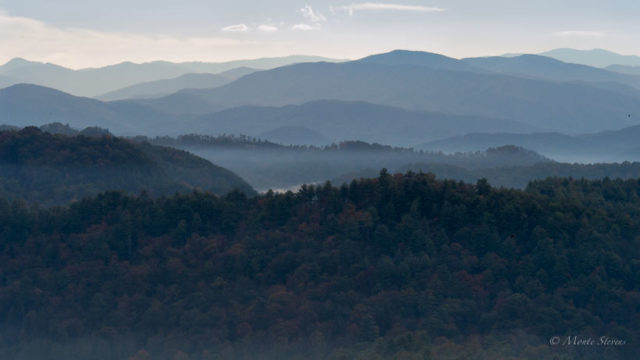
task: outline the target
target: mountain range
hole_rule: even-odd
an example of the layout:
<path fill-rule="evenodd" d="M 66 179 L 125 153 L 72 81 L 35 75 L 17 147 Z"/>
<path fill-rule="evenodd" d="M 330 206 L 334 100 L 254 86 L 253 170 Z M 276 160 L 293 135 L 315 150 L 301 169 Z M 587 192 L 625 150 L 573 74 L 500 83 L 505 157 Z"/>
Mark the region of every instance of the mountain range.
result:
<path fill-rule="evenodd" d="M 300 135 L 316 144 L 353 139 L 404 146 L 408 146 L 471 133 L 511 133 L 558 132 L 570 135 L 620 129 L 638 124 L 640 105 L 639 77 L 587 66 L 567 63 L 537 55 L 458 59 L 430 53 L 398 50 L 343 63 L 311 62 L 282 66 L 274 69 L 258 71 L 252 68 L 238 68 L 218 74 L 189 73 L 170 79 L 142 83 L 104 95 L 104 98 L 145 97 L 180 91 L 158 98 L 131 99 L 106 102 L 72 95 L 35 85 L 18 85 L 0 90 L 0 123 L 23 126 L 59 122 L 77 127 L 102 126 L 119 135 L 173 135 L 188 133 L 220 134 L 227 133 L 261 136 L 288 144 L 301 144 Z M 94 72 L 104 74 L 118 67 L 131 69 L 176 68 L 176 64 L 158 62 L 144 65 L 124 64 L 115 67 L 74 72 Z M 24 62 L 15 60 L 2 67 L 5 73 L 20 70 Z M 184 63 L 193 67 L 188 70 L 202 70 L 207 64 Z M 225 64 L 229 67 L 245 63 Z M 44 65 L 58 70 L 55 65 Z"/>
<path fill-rule="evenodd" d="M 83 128 L 93 126 L 99 126 L 119 134 L 130 134 L 151 133 L 162 134 L 165 129 L 177 127 L 177 118 L 133 102 L 120 102 L 108 103 L 89 98 L 75 96 L 56 90 L 34 85 L 19 84 L 0 90 L 0 124 L 23 126 L 33 125 L 38 126 L 49 123 L 58 122 L 68 124 L 76 128 Z"/>
<path fill-rule="evenodd" d="M 405 146 L 455 135 L 461 135 L 471 131 L 495 131 L 532 132 L 537 128 L 509 120 L 470 116 L 460 116 L 422 111 L 414 111 L 362 102 L 350 102 L 325 100 L 281 107 L 265 107 L 245 106 L 200 116 L 168 114 L 141 103 L 128 101 L 104 102 L 89 98 L 77 97 L 55 90 L 33 85 L 16 85 L 0 90 L 0 124 L 19 126 L 40 125 L 55 122 L 64 123 L 76 128 L 100 126 L 120 135 L 174 135 L 187 133 L 216 134 L 243 134 L 273 139 L 286 144 L 302 144 L 321 145 L 337 141 L 358 139 L 366 141 Z M 299 138 L 300 132 L 315 133 L 316 141 L 305 143 Z M 286 127 L 296 127 L 297 131 L 290 132 Z"/>
<path fill-rule="evenodd" d="M 622 83 L 613 90 L 586 83 L 552 81 L 538 78 L 534 79 L 503 74 L 469 65 L 469 61 L 429 56 L 419 52 L 395 51 L 390 53 L 345 63 L 303 63 L 250 74 L 231 83 L 214 89 L 184 90 L 164 98 L 136 101 L 161 111 L 179 114 L 203 114 L 245 105 L 264 106 L 283 106 L 319 100 L 361 101 L 413 110 L 433 111 L 450 114 L 479 116 L 514 120 L 540 129 L 572 133 L 621 128 L 635 124 L 627 115 L 640 113 L 637 91 Z M 604 77 L 616 77 L 620 74 L 604 73 Z M 430 62 L 435 58 L 435 66 Z M 619 87 L 626 87 L 626 92 Z"/>
<path fill-rule="evenodd" d="M 238 68 L 269 69 L 294 63 L 322 61 L 341 61 L 322 57 L 308 56 L 287 56 L 287 57 L 232 61 L 219 63 L 194 62 L 176 63 L 160 61 L 139 64 L 127 62 L 100 68 L 91 68 L 75 70 L 53 64 L 29 61 L 17 57 L 0 67 L 0 86 L 8 86 L 21 83 L 29 83 L 57 89 L 74 95 L 94 97 L 144 82 L 176 78 L 182 75 L 197 73 L 219 73 Z"/>
<path fill-rule="evenodd" d="M 632 75 L 589 66 L 564 62 L 550 57 L 526 54 L 513 57 L 493 57 L 467 58 L 462 61 L 478 68 L 498 73 L 536 79 L 541 79 L 559 82 L 573 82 L 587 84 L 609 90 L 617 90 L 623 94 L 631 94 L 640 97 L 640 76 Z M 618 86 L 613 86 L 612 83 L 618 83 Z"/>
<path fill-rule="evenodd" d="M 358 101 L 319 100 L 296 105 L 288 105 L 281 107 L 243 106 L 197 117 L 187 123 L 187 128 L 195 133 L 210 134 L 243 134 L 257 136 L 287 144 L 304 144 L 298 137 L 302 131 L 315 133 L 319 136 L 333 142 L 348 140 L 360 140 L 400 146 L 411 146 L 427 139 L 438 139 L 457 134 L 461 134 L 473 131 L 503 131 L 510 128 L 512 132 L 528 132 L 535 131 L 535 127 L 509 120 L 476 116 L 451 115 L 426 111 L 410 111 L 399 108 Z M 281 127 L 296 127 L 297 131 L 289 133 Z M 322 145 L 327 143 L 317 142 L 305 144 Z M 281 129 L 276 133 L 271 132 L 277 129 Z"/>
<path fill-rule="evenodd" d="M 579 64 L 594 67 L 612 69 L 616 67 L 636 67 L 640 66 L 640 56 L 632 55 L 624 55 L 603 49 L 584 49 L 562 48 L 558 48 L 535 54 L 537 55 L 551 58 L 568 63 Z M 501 56 L 504 57 L 514 57 L 522 55 L 524 53 L 508 53 Z"/>

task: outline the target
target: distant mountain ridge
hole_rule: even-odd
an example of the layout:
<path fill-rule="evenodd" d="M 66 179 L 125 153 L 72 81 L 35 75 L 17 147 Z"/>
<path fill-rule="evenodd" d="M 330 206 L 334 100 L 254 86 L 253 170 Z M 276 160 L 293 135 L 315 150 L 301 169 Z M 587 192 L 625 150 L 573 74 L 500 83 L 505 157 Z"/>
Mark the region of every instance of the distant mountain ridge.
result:
<path fill-rule="evenodd" d="M 623 55 L 610 51 L 602 49 L 596 49 L 584 50 L 568 48 L 559 48 L 539 53 L 539 55 L 550 57 L 569 63 L 581 64 L 596 67 L 604 68 L 613 65 L 640 66 L 640 56 L 632 55 Z"/>
<path fill-rule="evenodd" d="M 175 78 L 145 82 L 133 85 L 98 96 L 97 99 L 107 101 L 142 98 L 152 98 L 166 96 L 184 89 L 196 89 L 215 88 L 230 83 L 238 78 L 258 70 L 244 67 L 230 70 L 219 74 L 199 73 L 191 73 L 182 75 Z"/>
<path fill-rule="evenodd" d="M 366 59 L 344 63 L 304 63 L 253 73 L 226 85 L 214 89 L 194 90 L 184 90 L 167 97 L 140 102 L 162 111 L 178 114 L 203 114 L 241 106 L 274 106 L 297 105 L 307 102 L 321 100 L 361 101 L 413 110 L 421 110 L 454 114 L 509 119 L 542 129 L 574 133 L 579 129 L 583 131 L 597 131 L 635 125 L 634 121 L 625 115 L 632 113 L 640 113 L 640 104 L 636 93 L 625 94 L 617 89 L 606 89 L 578 82 L 569 83 L 501 74 L 486 70 L 468 71 L 469 65 L 464 62 L 445 60 L 448 67 L 460 66 L 459 70 L 442 70 L 438 67 L 443 58 L 426 56 L 421 53 L 415 53 L 417 59 L 410 65 L 386 65 L 382 63 L 396 63 L 396 53 L 378 55 L 375 62 Z M 438 60 L 435 67 L 430 66 L 432 58 Z M 403 54 L 401 63 L 406 63 L 407 54 Z"/>
<path fill-rule="evenodd" d="M 250 73 L 225 85 L 203 89 L 186 89 L 161 98 L 102 102 L 32 85 L 18 85 L 0 90 L 0 123 L 22 126 L 61 122 L 77 127 L 100 126 L 120 135 L 177 135 L 186 131 L 210 134 L 231 133 L 257 136 L 281 127 L 305 128 L 332 141 L 357 139 L 406 146 L 467 133 L 553 131 L 571 134 L 619 129 L 638 124 L 640 117 L 640 92 L 629 86 L 638 78 L 595 68 L 565 63 L 539 56 L 523 56 L 516 58 L 480 58 L 459 60 L 436 54 L 408 51 L 395 51 L 344 63 L 319 62 L 296 64 Z M 197 76 L 179 84 L 181 78 L 142 85 L 138 88 L 159 89 L 166 83 L 170 91 L 202 80 L 210 86 L 212 77 L 206 74 L 204 79 Z M 15 60 L 7 65 L 9 70 L 23 66 L 24 61 Z M 250 71 L 237 68 L 230 73 L 236 77 Z"/>
<path fill-rule="evenodd" d="M 83 128 L 93 126 L 104 127 L 117 134 L 127 134 L 156 133 L 164 128 L 175 127 L 178 120 L 173 116 L 162 113 L 136 103 L 106 103 L 93 99 L 82 97 L 76 97 L 60 91 L 35 85 L 19 84 L 0 90 L 0 124 L 4 124 L 20 126 L 39 125 L 55 122 L 67 123 L 76 128 Z"/>
<path fill-rule="evenodd" d="M 410 65 L 427 66 L 434 69 L 460 71 L 482 71 L 481 69 L 473 66 L 464 61 L 434 53 L 416 51 L 402 50 L 396 50 L 386 53 L 371 55 L 358 60 L 360 62 L 394 66 L 401 65 Z"/>
<path fill-rule="evenodd" d="M 295 55 L 277 58 L 267 58 L 248 60 L 241 60 L 217 63 L 195 62 L 173 63 L 165 61 L 158 61 L 139 64 L 128 62 L 97 68 L 74 70 L 53 64 L 34 62 L 19 58 L 14 59 L 5 64 L 0 66 L 0 85 L 8 86 L 21 83 L 29 83 L 57 89 L 74 95 L 94 97 L 129 86 L 145 82 L 174 78 L 189 73 L 220 73 L 237 68 L 248 67 L 258 69 L 269 69 L 294 63 L 322 61 L 343 61 L 323 57 Z"/>
<path fill-rule="evenodd" d="M 177 135 L 189 132 L 214 135 L 223 134 L 242 134 L 261 136 L 286 143 L 301 144 L 301 139 L 294 139 L 292 133 L 283 134 L 283 127 L 299 127 L 316 133 L 316 140 L 310 144 L 318 145 L 345 140 L 361 140 L 403 146 L 408 146 L 427 141 L 462 134 L 471 131 L 497 131 L 526 132 L 539 130 L 534 127 L 508 120 L 474 116 L 460 116 L 424 111 L 414 111 L 362 102 L 353 102 L 322 100 L 294 106 L 276 107 L 239 107 L 197 117 L 164 113 L 140 102 L 118 101 L 105 103 L 94 99 L 77 97 L 55 90 L 33 85 L 16 85 L 0 91 L 0 124 L 19 126 L 40 125 L 54 122 L 67 123 L 76 128 L 95 126 L 103 127 L 118 135 Z M 279 128 L 279 134 L 269 133 Z"/>
<path fill-rule="evenodd" d="M 244 134 L 263 137 L 264 134 L 281 127 L 303 127 L 333 142 L 349 140 L 358 140 L 388 144 L 398 146 L 411 146 L 425 139 L 437 139 L 446 137 L 450 134 L 460 134 L 473 131 L 510 129 L 514 132 L 524 132 L 535 131 L 534 127 L 508 120 L 475 116 L 462 116 L 424 111 L 410 111 L 399 108 L 363 102 L 353 102 L 333 100 L 319 100 L 297 105 L 290 105 L 282 107 L 243 106 L 197 117 L 187 124 L 191 131 L 206 134 Z M 300 144 L 290 137 L 285 143 Z M 267 136 L 266 139 L 276 140 Z"/>
<path fill-rule="evenodd" d="M 492 57 L 470 58 L 460 60 L 477 68 L 505 74 L 563 82 L 589 82 L 596 86 L 600 83 L 607 83 L 616 82 L 622 84 L 633 86 L 635 89 L 626 88 L 627 91 L 634 91 L 640 94 L 640 77 L 589 66 L 564 62 L 550 57 L 526 54 L 513 57 Z"/>
<path fill-rule="evenodd" d="M 640 126 L 636 125 L 619 130 L 593 133 L 573 136 L 557 133 L 536 133 L 524 134 L 502 133 L 475 133 L 438 140 L 416 146 L 416 148 L 430 151 L 459 152 L 477 151 L 491 147 L 513 144 L 533 150 L 543 155 L 561 161 L 576 162 L 607 162 L 640 161 L 640 154 L 633 150 L 638 149 L 638 140 L 640 136 Z"/>

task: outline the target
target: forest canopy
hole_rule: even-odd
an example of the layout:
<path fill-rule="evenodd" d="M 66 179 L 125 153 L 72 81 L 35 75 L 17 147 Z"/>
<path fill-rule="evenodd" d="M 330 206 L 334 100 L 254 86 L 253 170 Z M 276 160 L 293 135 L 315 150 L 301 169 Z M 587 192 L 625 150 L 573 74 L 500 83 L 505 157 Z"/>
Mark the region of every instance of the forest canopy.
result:
<path fill-rule="evenodd" d="M 248 197 L 237 191 L 222 197 L 201 192 L 154 199 L 111 191 L 64 206 L 46 209 L 29 208 L 18 202 L 0 200 L 0 358 L 31 359 L 46 353 L 70 359 L 185 359 L 253 358 L 258 352 L 264 358 L 371 359 L 380 358 L 437 359 L 481 358 L 543 359 L 547 358 L 628 359 L 636 352 L 640 326 L 640 181 L 551 179 L 531 183 L 524 191 L 491 188 L 483 179 L 475 184 L 437 180 L 430 174 L 392 175 L 383 170 L 377 178 L 355 181 L 343 186 L 303 186 L 298 192 Z M 625 342 L 624 346 L 596 347 L 550 347 L 550 337 L 571 335 L 615 338 Z"/>
<path fill-rule="evenodd" d="M 135 193 L 146 191 L 152 195 L 169 194 L 199 190 L 222 194 L 238 189 L 249 194 L 255 194 L 254 190 L 243 180 L 233 173 L 185 151 L 132 141 L 112 136 L 108 133 L 96 128 L 89 128 L 75 134 L 51 134 L 45 130 L 60 130 L 65 128 L 51 125 L 42 130 L 35 127 L 29 127 L 19 130 L 0 131 L 0 196 L 48 205 L 62 204 L 108 190 L 119 190 Z"/>

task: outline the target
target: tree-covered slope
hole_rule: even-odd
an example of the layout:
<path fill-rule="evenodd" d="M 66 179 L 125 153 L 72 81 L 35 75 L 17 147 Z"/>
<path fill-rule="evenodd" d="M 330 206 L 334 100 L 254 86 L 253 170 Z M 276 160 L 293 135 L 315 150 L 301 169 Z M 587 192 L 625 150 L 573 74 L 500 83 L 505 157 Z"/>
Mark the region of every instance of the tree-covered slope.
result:
<path fill-rule="evenodd" d="M 138 144 L 112 136 L 91 137 L 55 135 L 31 127 L 18 131 L 0 131 L 0 194 L 6 197 L 23 199 L 48 205 L 62 203 L 107 190 L 121 190 L 131 192 L 147 191 L 155 195 L 194 190 L 205 190 L 221 194 L 237 189 L 253 194 L 251 187 L 233 173 L 184 151 L 142 143 Z"/>
<path fill-rule="evenodd" d="M 111 192 L 61 208 L 38 210 L 0 200 L 0 357 L 15 359 L 63 358 L 70 359 L 544 359 L 635 359 L 640 329 L 640 181 L 582 181 L 554 179 L 532 183 L 525 191 L 495 190 L 482 181 L 472 185 L 451 181 L 436 181 L 432 176 L 419 174 L 390 175 L 383 171 L 378 178 L 354 182 L 338 188 L 329 185 L 303 188 L 300 192 L 247 198 L 236 193 L 223 197 L 196 193 L 154 200 Z M 614 339 L 618 345 L 594 346 L 550 346 L 550 340 L 557 335 L 563 342 L 570 336 Z"/>
<path fill-rule="evenodd" d="M 433 173 L 439 178 L 473 183 L 481 179 L 486 179 L 491 186 L 510 188 L 523 189 L 532 181 L 545 179 L 549 177 L 557 177 L 594 180 L 607 178 L 618 179 L 633 179 L 640 178 L 640 162 L 580 164 L 575 164 L 547 161 L 533 164 L 524 164 L 520 166 L 508 165 L 499 165 L 491 167 L 470 168 L 444 163 L 415 163 L 405 164 L 392 168 L 394 172 L 408 172 L 408 171 Z M 332 179 L 335 184 L 348 183 L 355 179 L 374 177 L 378 171 L 372 168 L 348 172 Z"/>

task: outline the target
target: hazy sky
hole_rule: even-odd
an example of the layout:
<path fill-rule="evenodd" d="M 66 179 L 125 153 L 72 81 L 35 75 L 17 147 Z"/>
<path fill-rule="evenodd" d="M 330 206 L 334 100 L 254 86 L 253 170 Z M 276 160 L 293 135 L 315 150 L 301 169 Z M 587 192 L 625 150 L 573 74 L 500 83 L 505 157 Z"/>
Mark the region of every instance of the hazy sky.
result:
<path fill-rule="evenodd" d="M 127 60 L 137 62 L 156 60 L 183 61 L 190 60 L 213 61 L 301 54 L 320 55 L 338 58 L 354 58 L 399 48 L 437 52 L 455 57 L 494 55 L 510 52 L 538 52 L 558 47 L 603 48 L 626 54 L 640 54 L 640 1 L 636 0 L 403 0 L 362 2 L 343 0 L 313 0 L 307 1 L 277 0 L 179 0 L 0 0 L 0 64 L 14 57 L 51 62 L 75 68 L 107 65 Z"/>

